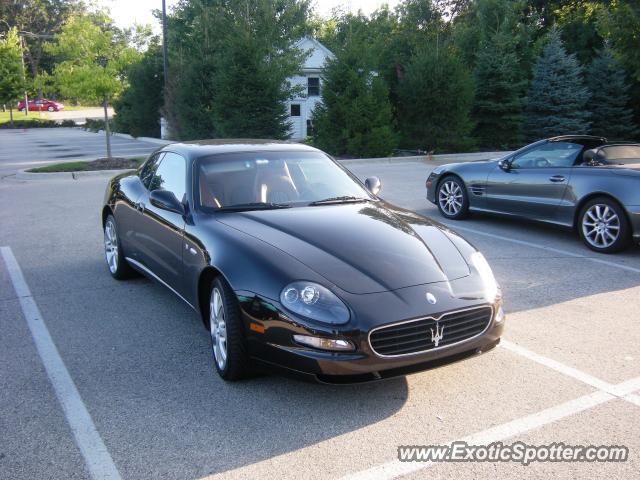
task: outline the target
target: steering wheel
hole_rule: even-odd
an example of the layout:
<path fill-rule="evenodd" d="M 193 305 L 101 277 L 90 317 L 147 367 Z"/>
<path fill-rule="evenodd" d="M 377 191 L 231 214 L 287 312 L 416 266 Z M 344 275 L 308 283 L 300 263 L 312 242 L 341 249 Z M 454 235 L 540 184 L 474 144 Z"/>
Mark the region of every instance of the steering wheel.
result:
<path fill-rule="evenodd" d="M 533 162 L 534 166 L 539 168 L 544 167 L 548 167 L 552 166 L 551 164 L 546 158 L 542 157 L 537 157 L 537 158 L 533 160 Z"/>

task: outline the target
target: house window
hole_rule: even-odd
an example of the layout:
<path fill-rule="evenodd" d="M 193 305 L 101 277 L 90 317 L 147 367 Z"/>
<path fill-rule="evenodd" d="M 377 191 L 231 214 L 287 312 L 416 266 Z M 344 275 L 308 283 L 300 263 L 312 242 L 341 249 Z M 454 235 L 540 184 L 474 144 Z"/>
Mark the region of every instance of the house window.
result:
<path fill-rule="evenodd" d="M 300 104 L 291 104 L 290 115 L 292 117 L 298 117 L 301 115 L 301 111 Z"/>
<path fill-rule="evenodd" d="M 320 94 L 320 79 L 317 77 L 308 77 L 308 96 L 319 96 Z"/>
<path fill-rule="evenodd" d="M 306 122 L 307 131 L 306 134 L 308 136 L 312 136 L 313 134 L 313 121 L 310 119 L 309 118 Z"/>

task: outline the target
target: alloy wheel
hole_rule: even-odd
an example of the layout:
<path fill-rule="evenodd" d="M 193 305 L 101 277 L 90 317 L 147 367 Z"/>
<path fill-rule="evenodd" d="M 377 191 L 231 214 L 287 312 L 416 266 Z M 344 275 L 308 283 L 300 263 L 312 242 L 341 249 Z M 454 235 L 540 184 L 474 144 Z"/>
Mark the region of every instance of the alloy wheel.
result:
<path fill-rule="evenodd" d="M 615 243 L 619 236 L 621 227 L 620 222 L 620 218 L 612 208 L 605 204 L 594 204 L 584 213 L 582 221 L 582 231 L 587 242 L 593 246 L 600 249 L 609 247 Z"/>
<path fill-rule="evenodd" d="M 456 181 L 449 180 L 443 183 L 439 190 L 439 205 L 444 212 L 449 215 L 457 215 L 463 207 L 463 193 L 461 188 Z"/>
<path fill-rule="evenodd" d="M 118 244 L 115 226 L 111 220 L 108 220 L 105 225 L 104 234 L 104 244 L 106 260 L 110 271 L 113 275 L 117 270 L 118 264 Z"/>
<path fill-rule="evenodd" d="M 211 295 L 210 304 L 210 333 L 212 340 L 214 357 L 219 369 L 224 371 L 227 361 L 227 332 L 224 308 L 221 294 L 218 288 L 214 288 Z"/>

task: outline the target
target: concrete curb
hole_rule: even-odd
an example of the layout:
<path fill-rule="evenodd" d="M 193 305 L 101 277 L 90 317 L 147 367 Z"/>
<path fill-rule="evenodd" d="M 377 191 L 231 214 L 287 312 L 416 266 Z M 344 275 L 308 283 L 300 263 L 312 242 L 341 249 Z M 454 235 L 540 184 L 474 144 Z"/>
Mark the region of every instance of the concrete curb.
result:
<path fill-rule="evenodd" d="M 497 158 L 508 154 L 512 152 L 478 152 L 480 153 L 452 154 L 432 155 L 430 160 L 425 156 L 395 157 L 374 158 L 366 159 L 342 159 L 338 161 L 346 166 L 354 164 L 382 164 L 421 163 L 434 166 L 455 162 L 465 162 L 485 160 Z M 15 179 L 20 180 L 72 179 L 76 180 L 80 178 L 87 177 L 99 178 L 100 177 L 111 177 L 127 171 L 131 171 L 133 169 L 122 169 L 120 170 L 109 170 L 66 172 L 34 173 L 21 170 L 17 173 Z M 172 143 L 168 141 L 157 139 L 150 139 L 165 144 Z M 124 136 L 131 137 L 126 134 L 115 134 L 113 135 Z M 140 140 L 147 137 L 139 137 Z"/>
<path fill-rule="evenodd" d="M 423 163 L 429 165 L 442 165 L 448 163 L 456 163 L 487 160 L 498 158 L 513 152 L 505 151 L 502 152 L 479 152 L 459 154 L 442 154 L 426 156 L 387 157 L 368 159 L 339 159 L 338 161 L 346 165 L 353 164 L 370 164 L 383 163 L 390 164 L 413 163 Z"/>
<path fill-rule="evenodd" d="M 132 135 L 123 133 L 113 132 L 110 135 L 126 139 L 143 141 L 143 142 L 155 144 L 160 145 L 166 145 L 174 142 L 167 140 L 150 137 L 133 137 Z M 104 131 L 100 130 L 98 133 L 104 134 Z"/>
<path fill-rule="evenodd" d="M 26 172 L 25 170 L 21 170 L 16 173 L 15 180 L 34 180 L 38 181 L 43 180 L 53 180 L 58 179 L 77 180 L 83 178 L 99 178 L 104 177 L 109 178 L 128 171 L 133 171 L 133 169 L 121 169 L 117 170 L 103 170 L 89 171 L 67 172 L 50 172 L 40 173 Z"/>

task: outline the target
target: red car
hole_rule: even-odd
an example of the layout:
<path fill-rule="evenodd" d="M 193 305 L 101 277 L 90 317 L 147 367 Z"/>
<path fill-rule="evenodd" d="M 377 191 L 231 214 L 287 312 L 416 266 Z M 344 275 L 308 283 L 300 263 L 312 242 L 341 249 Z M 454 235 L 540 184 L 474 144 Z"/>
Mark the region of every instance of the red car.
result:
<path fill-rule="evenodd" d="M 58 111 L 64 109 L 64 104 L 42 98 L 37 98 L 35 99 L 29 100 L 29 111 L 47 111 L 51 112 Z M 18 111 L 24 111 L 24 100 L 18 103 Z"/>

